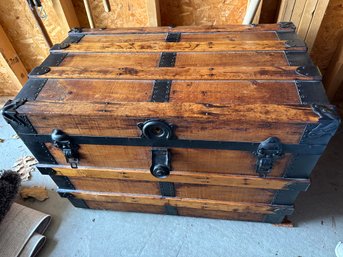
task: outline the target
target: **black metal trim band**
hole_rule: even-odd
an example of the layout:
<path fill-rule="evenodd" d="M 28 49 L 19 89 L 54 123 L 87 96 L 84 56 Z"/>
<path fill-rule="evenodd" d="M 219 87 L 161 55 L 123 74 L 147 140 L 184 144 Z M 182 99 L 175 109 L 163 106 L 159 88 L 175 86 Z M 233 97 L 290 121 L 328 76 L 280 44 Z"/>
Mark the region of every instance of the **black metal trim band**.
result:
<path fill-rule="evenodd" d="M 44 67 L 48 67 L 59 66 L 67 55 L 69 55 L 66 53 L 51 53 L 43 62 L 40 66 Z"/>
<path fill-rule="evenodd" d="M 314 65 L 310 57 L 307 52 L 301 52 L 289 51 L 285 51 L 285 56 L 290 67 L 291 66 L 312 66 Z"/>
<path fill-rule="evenodd" d="M 284 173 L 283 177 L 288 178 L 306 178 L 310 177 L 312 171 L 316 165 L 317 162 L 321 156 L 320 154 L 316 155 L 306 155 L 294 154 L 288 165 L 285 170 Z"/>
<path fill-rule="evenodd" d="M 170 182 L 159 182 L 159 186 L 160 190 L 162 196 L 171 197 L 175 197 L 176 195 L 174 183 Z"/>
<path fill-rule="evenodd" d="M 170 89 L 171 87 L 172 81 L 170 80 L 155 80 L 153 86 L 153 90 L 151 100 L 151 102 L 168 102 L 169 100 Z"/>
<path fill-rule="evenodd" d="M 165 40 L 167 42 L 179 42 L 181 38 L 181 33 L 179 32 L 168 32 L 168 33 Z"/>
<path fill-rule="evenodd" d="M 301 104 L 307 105 L 312 104 L 317 104 L 328 105 L 330 104 L 325 92 L 322 82 L 316 81 L 297 81 L 295 82 L 298 92 L 299 98 L 301 102 Z"/>
<path fill-rule="evenodd" d="M 161 147 L 168 148 L 195 148 L 208 149 L 229 150 L 233 150 L 254 152 L 261 143 L 239 142 L 225 141 L 227 142 L 218 141 L 186 140 L 175 139 L 163 140 L 155 140 L 143 138 L 132 138 L 110 137 L 84 136 L 69 136 L 73 143 L 78 144 L 107 145 L 137 146 Z M 284 153 L 295 153 L 303 155 L 318 155 L 322 153 L 326 146 L 326 145 L 284 144 L 282 145 Z M 20 134 L 22 135 L 19 135 L 27 141 L 45 143 L 51 142 L 51 135 Z"/>
<path fill-rule="evenodd" d="M 277 190 L 275 194 L 273 199 L 271 203 L 271 205 L 293 205 L 296 200 L 298 196 L 301 191 L 289 190 L 288 191 L 284 190 Z"/>
<path fill-rule="evenodd" d="M 275 213 L 271 214 L 265 216 L 263 222 L 267 223 L 278 224 L 282 223 L 282 222 L 287 215 L 291 215 L 294 211 L 294 210 L 293 206 L 289 206 L 288 208 L 281 208 L 275 211 Z"/>
<path fill-rule="evenodd" d="M 47 81 L 47 79 L 37 79 L 33 78 L 29 80 L 28 80 L 18 94 L 14 99 L 15 100 L 24 99 L 28 100 L 33 101 L 36 99 L 43 88 Z"/>
<path fill-rule="evenodd" d="M 177 53 L 173 52 L 162 52 L 160 58 L 159 64 L 158 67 L 174 67 L 175 65 L 175 64 Z"/>
<path fill-rule="evenodd" d="M 68 192 L 60 191 L 58 190 L 57 192 L 61 197 L 66 198 L 72 203 L 74 207 L 80 208 L 84 208 L 89 209 L 89 208 L 85 201 L 81 199 L 77 198 L 75 198 L 72 194 Z"/>
<path fill-rule="evenodd" d="M 69 179 L 68 177 L 64 176 L 50 175 L 51 178 L 58 187 L 59 188 L 69 190 L 74 190 L 76 189 Z"/>
<path fill-rule="evenodd" d="M 172 80 L 155 80 L 153 86 L 151 101 L 152 102 L 168 102 L 169 100 L 170 91 L 172 83 Z M 160 57 L 160 61 L 159 62 L 158 67 L 174 67 L 175 65 L 176 57 L 177 53 L 175 52 L 162 52 Z M 181 37 L 181 33 L 168 33 L 165 40 L 167 42 L 179 42 Z"/>

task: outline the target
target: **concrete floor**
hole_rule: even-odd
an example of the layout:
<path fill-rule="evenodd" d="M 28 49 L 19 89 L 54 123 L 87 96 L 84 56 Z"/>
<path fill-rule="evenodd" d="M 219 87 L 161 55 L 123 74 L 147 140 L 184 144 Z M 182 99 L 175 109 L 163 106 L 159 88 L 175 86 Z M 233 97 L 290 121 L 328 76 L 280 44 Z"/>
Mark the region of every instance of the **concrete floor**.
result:
<path fill-rule="evenodd" d="M 48 241 L 38 256 L 61 257 L 69 257 L 73 256 L 84 257 L 103 256 L 120 257 L 138 256 L 153 257 L 199 257 L 203 256 L 256 257 L 335 257 L 334 248 L 339 241 L 343 241 L 343 130 L 340 130 L 330 144 L 327 150 L 319 162 L 313 173 L 312 184 L 308 192 L 301 194 L 296 203 L 296 212 L 290 219 L 296 224 L 295 228 L 278 227 L 268 224 L 181 217 L 146 214 L 90 210 L 74 208 L 67 200 L 59 197 L 55 192 L 56 188 L 49 177 L 40 175 L 39 172 L 33 172 L 31 181 L 23 183 L 24 186 L 43 185 L 49 189 L 49 199 L 44 202 L 25 201 L 23 204 L 52 215 L 53 221 L 46 234 Z M 0 117 L 0 138 L 5 140 L 0 146 L 0 169 L 10 169 L 17 158 L 30 154 L 20 140 L 12 138 L 14 132 Z"/>

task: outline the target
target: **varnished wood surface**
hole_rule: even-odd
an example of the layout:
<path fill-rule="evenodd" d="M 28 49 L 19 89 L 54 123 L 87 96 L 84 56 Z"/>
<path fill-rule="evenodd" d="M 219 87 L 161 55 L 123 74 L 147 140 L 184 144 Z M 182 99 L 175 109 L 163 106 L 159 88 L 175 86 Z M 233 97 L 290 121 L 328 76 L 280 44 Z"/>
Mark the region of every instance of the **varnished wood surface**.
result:
<path fill-rule="evenodd" d="M 97 29 L 91 29 L 83 28 L 82 31 L 83 34 L 116 34 L 139 33 L 163 33 L 172 32 L 193 33 L 206 32 L 210 33 L 219 32 L 230 32 L 263 31 L 279 31 L 290 32 L 295 30 L 289 27 L 282 27 L 278 24 L 258 24 L 256 25 L 224 25 L 190 26 L 163 27 L 149 27 L 119 28 Z"/>
<path fill-rule="evenodd" d="M 174 133 L 178 139 L 206 140 L 215 141 L 231 141 L 254 142 L 260 142 L 268 138 L 272 135 L 278 137 L 283 143 L 298 144 L 306 124 L 298 123 L 290 124 L 264 121 L 250 122 L 236 122 L 233 118 L 231 122 L 224 121 L 214 119 L 210 122 L 198 119 L 194 120 L 178 118 L 167 118 L 163 116 L 154 116 L 151 118 L 159 118 L 171 124 L 177 125 Z M 81 115 L 83 116 L 73 115 L 71 120 L 70 115 L 66 114 L 54 115 L 40 115 L 29 115 L 30 122 L 34 124 L 35 128 L 39 134 L 51 134 L 52 129 L 58 128 L 70 135 L 105 136 L 114 137 L 141 137 L 141 132 L 136 125 L 147 120 L 150 118 L 132 118 L 128 119 L 122 118 L 108 118 L 111 116 L 94 116 Z"/>
<path fill-rule="evenodd" d="M 245 175 L 256 176 L 255 166 L 256 162 L 256 158 L 251 152 L 219 150 L 204 149 L 181 149 L 171 148 L 171 166 L 173 171 L 182 171 L 227 174 Z M 128 169 L 150 169 L 151 163 L 151 147 L 121 146 L 80 145 L 79 151 L 80 157 L 80 166 L 86 166 Z M 287 154 L 281 159 L 277 160 L 269 176 L 274 177 L 282 176 L 285 168 L 291 156 Z M 54 147 L 50 143 L 46 145 L 58 163 L 63 165 L 67 165 L 62 151 Z M 244 180 L 240 183 L 245 183 Z"/>
<path fill-rule="evenodd" d="M 212 104 L 254 104 L 258 103 L 295 104 L 300 104 L 300 99 L 294 82 L 268 82 L 246 81 L 237 82 L 229 81 L 211 81 L 207 82 L 201 81 L 173 81 L 169 99 L 169 102 L 177 102 L 182 103 L 184 102 L 203 103 L 211 99 Z M 102 101 L 109 102 L 149 102 L 152 96 L 152 89 L 154 81 L 129 81 L 107 80 L 74 80 L 70 79 L 62 80 L 53 79 L 47 81 L 37 98 L 38 101 L 73 101 L 98 102 Z M 282 95 L 282 97 L 269 97 L 272 95 L 278 96 Z"/>
<path fill-rule="evenodd" d="M 229 212 L 217 211 L 203 210 L 191 208 L 182 208 L 178 207 L 178 214 L 182 216 L 201 217 L 206 218 L 225 219 L 229 219 L 251 221 L 263 221 L 265 215 L 260 214 L 256 213 L 245 213 Z M 159 206 L 138 204 L 121 203 L 113 202 L 109 202 L 93 201 L 87 200 L 86 203 L 90 209 L 111 210 L 118 211 L 135 212 L 139 212 L 160 214 L 164 214 L 165 210 L 163 206 Z"/>
<path fill-rule="evenodd" d="M 175 67 L 171 68 L 157 67 L 118 67 L 120 68 L 104 67 L 101 68 L 97 67 L 49 67 L 50 71 L 41 75 L 30 74 L 29 78 L 40 78 L 49 79 L 53 78 L 68 79 L 122 79 L 129 80 L 131 79 L 142 80 L 150 79 L 171 80 L 175 79 L 184 80 L 289 80 L 299 80 L 304 81 L 321 80 L 321 75 L 311 75 L 307 76 L 299 74 L 296 71 L 298 67 L 294 66 L 262 66 L 258 67 L 240 66 L 234 66 L 230 67 Z"/>
<path fill-rule="evenodd" d="M 105 182 L 107 179 L 141 181 L 163 182 L 184 183 L 190 184 L 209 185 L 226 186 L 248 188 L 260 188 L 277 190 L 278 189 L 282 189 L 287 190 L 290 185 L 297 184 L 301 184 L 308 185 L 310 180 L 306 179 L 276 178 L 272 177 L 262 178 L 255 176 L 243 175 L 236 175 L 221 173 L 207 173 L 195 171 L 183 171 L 173 170 L 169 176 L 163 179 L 159 179 L 151 175 L 150 171 L 146 169 L 107 169 L 91 167 L 80 167 L 77 169 L 73 169 L 67 166 L 52 166 L 53 169 L 56 173 L 56 175 L 66 176 L 70 178 L 74 178 L 104 179 Z M 47 167 L 47 165 L 39 165 L 42 167 Z"/>
<path fill-rule="evenodd" d="M 178 207 L 192 208 L 199 209 L 218 211 L 223 211 L 245 213 L 249 213 L 272 214 L 276 211 L 280 209 L 287 208 L 291 208 L 291 206 L 277 205 L 273 205 L 257 203 L 253 203 L 235 202 L 225 201 L 209 200 L 188 198 L 172 197 L 153 196 L 133 194 L 108 193 L 98 192 L 84 191 L 72 190 L 64 191 L 74 196 L 75 198 L 87 200 L 109 202 L 118 202 L 127 203 L 144 204 L 160 206 L 168 205 Z"/>
<path fill-rule="evenodd" d="M 287 45 L 287 41 L 277 40 L 279 41 L 227 41 L 189 42 L 122 42 L 108 42 L 86 43 L 80 43 L 70 44 L 67 48 L 55 50 L 51 50 L 52 53 L 66 53 L 70 52 L 75 53 L 108 53 L 121 52 L 125 53 L 148 52 L 212 52 L 235 51 L 282 51 L 286 50 L 295 51 L 306 51 L 306 46 L 297 46 L 291 47 Z"/>
<path fill-rule="evenodd" d="M 149 205 L 143 204 L 126 203 L 116 202 L 106 202 L 87 200 L 86 203 L 87 204 L 89 208 L 93 209 L 108 210 L 123 211 L 128 212 L 140 212 L 147 213 L 164 214 L 165 210 L 164 206 Z"/>
<path fill-rule="evenodd" d="M 96 118 L 105 117 L 127 118 L 145 119 L 159 118 L 167 120 L 170 118 L 185 119 L 189 122 L 196 119 L 205 120 L 241 121 L 246 122 L 265 122 L 270 123 L 274 122 L 290 124 L 295 123 L 317 123 L 319 120 L 319 115 L 315 114 L 310 106 L 304 105 L 285 105 L 269 104 L 231 105 L 203 103 L 204 104 L 188 103 L 173 103 L 141 102 L 129 103 L 121 102 L 117 103 L 99 102 L 88 103 L 86 102 L 74 102 L 37 101 L 33 102 L 28 102 L 21 106 L 17 109 L 18 113 L 26 113 L 29 117 L 37 115 L 44 116 L 57 116 L 61 115 L 76 116 L 87 116 Z M 36 124 L 38 128 L 40 124 Z"/>
<path fill-rule="evenodd" d="M 180 38 L 180 42 L 190 42 L 195 41 L 199 42 L 210 41 L 248 41 L 269 40 L 273 41 L 280 40 L 275 32 L 262 32 L 247 32 L 243 33 L 237 32 L 199 33 L 182 33 Z M 154 34 L 123 34 L 101 35 L 85 35 L 79 43 L 85 44 L 86 43 L 98 43 L 121 42 L 147 42 L 151 41 L 160 42 L 164 42 L 168 34 L 166 33 Z"/>
<path fill-rule="evenodd" d="M 195 53 L 183 52 L 177 54 L 175 62 L 175 67 L 216 67 L 239 66 L 244 66 L 248 63 L 250 67 L 254 67 L 263 66 L 267 64 L 271 66 L 287 66 L 288 64 L 287 60 L 283 52 L 259 52 L 252 51 L 248 52 L 223 52 L 219 53 L 213 52 L 208 52 L 204 53 L 200 52 Z M 110 53 L 112 54 L 99 53 L 85 54 L 69 53 L 64 59 L 62 63 L 58 66 L 65 67 L 110 67 L 114 68 L 127 67 L 157 67 L 159 62 L 160 57 L 160 53 Z M 251 60 L 255 60 L 252 63 Z"/>
<path fill-rule="evenodd" d="M 209 185 L 201 185 L 181 183 L 175 183 L 175 189 L 176 197 L 185 198 L 206 199 L 224 201 L 242 202 L 265 203 L 271 203 L 276 191 L 263 189 L 236 187 Z M 124 193 L 144 195 L 154 195 L 161 196 L 159 186 L 157 182 L 147 181 L 118 180 L 112 179 L 102 179 L 87 177 L 70 177 L 71 182 L 77 190 L 93 191 L 111 193 Z"/>

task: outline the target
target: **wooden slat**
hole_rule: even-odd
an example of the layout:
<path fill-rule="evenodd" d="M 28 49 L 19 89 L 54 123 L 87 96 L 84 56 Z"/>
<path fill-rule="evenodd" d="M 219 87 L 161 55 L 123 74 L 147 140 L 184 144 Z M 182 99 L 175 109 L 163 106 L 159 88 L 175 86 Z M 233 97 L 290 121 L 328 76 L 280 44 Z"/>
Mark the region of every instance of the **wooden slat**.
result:
<path fill-rule="evenodd" d="M 211 99 L 211 104 L 254 104 L 258 103 L 265 104 L 300 104 L 300 99 L 294 82 L 267 82 L 245 81 L 196 81 L 192 82 L 180 81 L 173 81 L 169 98 L 169 102 L 184 102 L 203 103 Z M 60 80 L 53 79 L 48 80 L 36 99 L 40 101 L 48 100 L 51 101 L 94 101 L 117 102 L 146 102 L 150 101 L 152 94 L 153 80 L 147 81 L 99 80 L 80 80 L 64 79 Z M 135 91 L 135 94 L 130 93 Z M 277 97 L 280 95 L 284 97 Z"/>
<path fill-rule="evenodd" d="M 21 106 L 17 110 L 19 114 L 24 113 L 28 115 L 50 115 L 48 116 L 58 115 L 93 116 L 101 117 L 134 118 L 142 118 L 163 117 L 164 119 L 173 118 L 183 118 L 209 120 L 213 121 L 214 116 L 216 120 L 251 122 L 250 121 L 260 122 L 294 123 L 317 123 L 319 119 L 318 115 L 313 112 L 312 108 L 308 106 L 298 105 L 255 104 L 245 105 L 222 105 L 185 103 L 157 103 L 153 102 L 123 103 L 101 103 L 95 102 L 91 103 L 83 102 L 54 102 L 47 101 L 37 102 L 28 102 Z"/>
<path fill-rule="evenodd" d="M 304 14 L 304 10 L 305 6 L 307 0 L 296 0 L 293 10 L 291 18 L 291 20 L 295 25 L 298 28 L 299 25 L 303 14 Z"/>
<path fill-rule="evenodd" d="M 288 189 L 289 186 L 293 184 L 302 184 L 306 185 L 310 183 L 308 179 L 270 178 L 261 178 L 254 176 L 246 176 L 212 173 L 191 172 L 185 171 L 172 171 L 170 175 L 167 178 L 159 179 L 152 176 L 149 170 L 107 169 L 80 167 L 77 169 L 73 169 L 65 167 L 55 166 L 53 168 L 56 172 L 56 174 L 71 177 L 79 177 L 96 178 L 109 179 L 130 180 L 141 181 L 139 180 L 150 181 L 170 182 L 179 183 L 213 185 L 239 187 L 249 188 L 278 189 Z M 40 166 L 44 168 L 44 165 Z"/>
<path fill-rule="evenodd" d="M 172 80 L 178 79 L 181 80 L 301 80 L 306 81 L 321 80 L 321 76 L 319 74 L 314 76 L 305 76 L 297 73 L 296 71 L 298 67 L 292 66 L 267 66 L 259 67 L 237 66 L 230 67 L 180 67 L 166 68 L 154 67 L 138 68 L 130 67 L 114 68 L 106 67 L 102 68 L 96 67 L 89 68 L 64 67 L 50 67 L 50 71 L 42 75 L 29 74 L 31 78 L 82 79 L 123 79 L 127 80 L 134 79 L 147 80 L 151 79 Z"/>
<path fill-rule="evenodd" d="M 206 32 L 204 33 L 223 32 L 231 32 L 262 31 L 285 31 L 283 32 L 291 31 L 295 31 L 291 28 L 281 28 L 279 24 L 260 24 L 256 25 L 219 25 L 197 26 L 187 26 L 165 27 L 144 27 L 120 28 L 98 29 L 83 29 L 81 33 L 88 34 L 117 34 L 140 33 L 155 33 L 172 32 L 193 33 Z"/>
<path fill-rule="evenodd" d="M 5 67 L 5 68 L 13 83 L 12 85 L 0 85 L 3 86 L 8 86 L 12 88 L 10 90 L 6 89 L 5 91 L 10 91 L 14 93 L 18 92 L 22 87 L 22 86 L 27 80 L 27 72 L 24 66 L 16 52 L 5 32 L 0 24 L 0 60 L 1 66 Z"/>
<path fill-rule="evenodd" d="M 312 22 L 313 16 L 316 9 L 317 3 L 320 1 L 316 0 L 307 0 L 305 6 L 304 5 L 304 10 L 297 29 L 298 34 L 301 38 L 305 39 L 309 28 Z"/>
<path fill-rule="evenodd" d="M 68 32 L 71 28 L 76 27 L 80 27 L 80 24 L 77 17 L 72 1 L 68 0 L 55 0 L 57 1 L 53 1 L 53 6 L 59 18 L 62 22 L 63 26 L 65 32 Z"/>
<path fill-rule="evenodd" d="M 159 0 L 146 0 L 147 4 L 147 10 L 148 14 L 149 26 L 153 27 L 156 26 L 156 27 L 161 25 L 160 8 L 159 4 Z"/>
<path fill-rule="evenodd" d="M 144 42 L 118 43 L 114 42 L 110 43 L 90 43 L 84 44 L 82 43 L 72 44 L 68 47 L 64 49 L 51 50 L 52 53 L 59 52 L 84 53 L 104 53 L 121 52 L 125 53 L 148 52 L 212 52 L 235 51 L 282 51 L 286 50 L 295 51 L 306 51 L 306 46 L 301 46 L 291 47 L 287 46 L 286 41 L 216 41 L 212 42 L 148 42 L 150 43 Z"/>
<path fill-rule="evenodd" d="M 325 76 L 324 77 L 324 84 L 326 88 L 327 93 L 330 100 L 333 100 L 338 89 L 343 86 L 343 37 L 342 37 L 339 43 L 333 58 L 330 63 L 328 70 Z"/>
<path fill-rule="evenodd" d="M 275 41 L 279 40 L 277 34 L 273 31 L 269 31 L 263 32 L 246 32 L 242 33 L 232 32 L 205 33 L 185 33 L 181 34 L 180 42 L 199 42 L 222 41 L 257 41 L 261 40 L 266 41 Z M 102 43 L 125 42 L 164 42 L 167 35 L 167 33 L 156 33 L 152 34 L 123 34 L 101 35 L 85 35 L 79 43 Z"/>
<path fill-rule="evenodd" d="M 282 0 L 281 4 L 278 18 L 278 22 L 286 21 L 290 21 L 291 19 L 295 4 L 296 0 Z"/>
<path fill-rule="evenodd" d="M 329 3 L 329 0 L 318 0 L 313 16 L 312 21 L 308 29 L 305 39 L 306 42 L 310 53 L 311 50 L 317 37 L 317 34 L 319 30 L 321 25 L 327 8 Z"/>
<path fill-rule="evenodd" d="M 225 211 L 230 211 L 247 213 L 251 213 L 274 214 L 277 210 L 285 208 L 290 209 L 293 207 L 288 206 L 278 205 L 256 204 L 250 203 L 208 200 L 189 198 L 170 197 L 154 196 L 128 194 L 110 193 L 103 193 L 87 191 L 63 191 L 71 194 L 75 197 L 80 199 L 96 201 L 129 203 L 142 204 L 154 205 L 161 206 L 168 205 L 178 207 L 182 207 L 200 209 L 212 210 Z"/>
<path fill-rule="evenodd" d="M 175 67 L 209 67 L 246 66 L 247 62 L 251 66 L 263 66 L 267 64 L 270 66 L 288 66 L 288 63 L 283 52 L 270 52 L 266 53 L 262 52 L 248 51 L 250 52 L 218 52 L 204 53 L 198 52 L 194 53 L 186 52 L 178 53 L 175 62 Z M 69 53 L 64 59 L 64 61 L 58 66 L 62 67 L 66 66 L 73 67 L 93 67 L 97 68 L 102 67 L 157 67 L 160 57 L 160 53 L 116 53 L 108 54 L 104 53 L 90 54 L 75 54 Z M 252 63 L 251 60 L 255 60 Z"/>

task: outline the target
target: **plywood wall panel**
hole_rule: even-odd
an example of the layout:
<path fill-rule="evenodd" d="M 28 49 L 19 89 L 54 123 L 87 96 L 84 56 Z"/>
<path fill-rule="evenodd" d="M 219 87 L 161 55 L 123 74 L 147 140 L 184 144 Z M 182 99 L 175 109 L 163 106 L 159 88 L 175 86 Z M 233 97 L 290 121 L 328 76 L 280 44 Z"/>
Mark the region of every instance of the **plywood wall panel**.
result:
<path fill-rule="evenodd" d="M 241 24 L 245 15 L 248 1 L 246 0 L 160 0 L 161 23 L 165 26 L 172 25 L 213 25 L 236 24 Z"/>
<path fill-rule="evenodd" d="M 14 95 L 19 92 L 16 89 L 16 87 L 11 87 L 12 82 L 13 83 L 10 77 L 7 73 L 7 69 L 0 63 L 0 96 L 7 96 Z"/>
<path fill-rule="evenodd" d="M 109 12 L 105 12 L 102 0 L 89 0 L 91 9 L 95 23 L 95 27 L 100 28 L 105 27 L 109 28 L 118 27 L 130 27 L 149 26 L 149 20 L 148 13 L 147 4 L 146 0 L 135 1 L 129 0 L 109 0 L 111 11 Z M 73 0 L 73 3 L 77 12 L 78 17 L 81 27 L 89 27 L 87 16 L 84 10 L 83 0 Z"/>
<path fill-rule="evenodd" d="M 340 39 L 343 33 L 343 0 L 331 0 L 329 3 L 316 39 L 311 53 L 311 56 L 316 64 L 318 65 L 324 75 L 336 49 Z"/>

